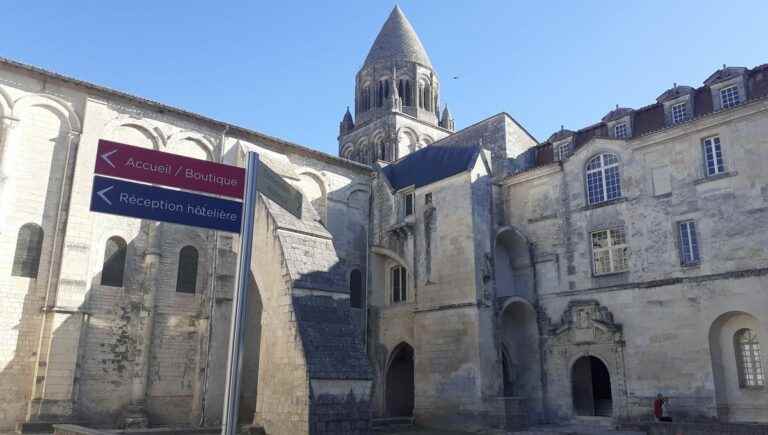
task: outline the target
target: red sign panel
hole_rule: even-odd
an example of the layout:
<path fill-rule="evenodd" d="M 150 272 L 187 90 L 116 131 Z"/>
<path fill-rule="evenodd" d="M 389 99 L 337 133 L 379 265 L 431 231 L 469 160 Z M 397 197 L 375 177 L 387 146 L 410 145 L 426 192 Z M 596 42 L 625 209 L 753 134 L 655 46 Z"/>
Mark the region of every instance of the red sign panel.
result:
<path fill-rule="evenodd" d="M 239 167 L 221 164 L 133 146 L 105 140 L 99 140 L 95 169 L 95 173 L 103 175 L 144 182 L 242 199 L 244 190 L 245 170 Z"/>

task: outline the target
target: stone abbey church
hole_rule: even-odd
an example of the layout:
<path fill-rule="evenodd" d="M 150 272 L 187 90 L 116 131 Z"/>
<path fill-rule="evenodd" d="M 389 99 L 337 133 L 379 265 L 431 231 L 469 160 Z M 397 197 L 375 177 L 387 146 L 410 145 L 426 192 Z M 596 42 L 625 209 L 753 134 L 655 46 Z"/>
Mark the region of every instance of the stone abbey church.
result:
<path fill-rule="evenodd" d="M 220 422 L 238 236 L 227 233 L 89 212 L 97 141 L 103 139 L 240 166 L 246 151 L 257 151 L 262 161 L 304 194 L 301 220 L 262 196 L 257 207 L 240 412 L 241 420 L 261 425 L 268 434 L 368 433 L 373 417 L 412 417 L 421 425 L 455 428 L 506 427 L 587 418 L 615 421 L 649 421 L 656 393 L 670 397 L 669 413 L 678 420 L 768 422 L 767 352 L 759 344 L 768 342 L 768 66 L 718 68 L 698 86 L 676 85 L 642 108 L 613 108 L 598 123 L 575 130 L 561 128 L 541 142 L 505 112 L 456 130 L 451 113 L 441 105 L 440 78 L 414 30 L 398 7 L 392 10 L 355 78 L 354 110 L 343 115 L 339 132 L 339 158 L 257 132 L 9 60 L 0 63 L 0 431 L 43 422 L 74 422 L 92 427 L 159 426 L 212 426 Z"/>

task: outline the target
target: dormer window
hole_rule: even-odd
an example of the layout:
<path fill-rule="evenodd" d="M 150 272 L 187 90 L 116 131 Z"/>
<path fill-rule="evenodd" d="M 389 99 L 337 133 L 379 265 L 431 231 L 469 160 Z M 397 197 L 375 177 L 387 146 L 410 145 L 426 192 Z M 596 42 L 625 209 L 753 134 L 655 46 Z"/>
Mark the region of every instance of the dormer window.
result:
<path fill-rule="evenodd" d="M 628 131 L 627 124 L 623 122 L 619 123 L 614 126 L 614 137 L 617 139 L 626 139 L 628 136 Z"/>
<path fill-rule="evenodd" d="M 678 124 L 684 122 L 688 119 L 687 102 L 683 102 L 675 104 L 671 107 L 671 118 L 672 124 Z"/>
<path fill-rule="evenodd" d="M 571 152 L 571 144 L 570 140 L 565 142 L 559 143 L 554 145 L 554 157 L 556 161 L 563 161 L 570 156 Z"/>
<path fill-rule="evenodd" d="M 721 108 L 726 108 L 735 106 L 740 103 L 740 98 L 738 89 L 739 88 L 735 85 L 721 89 L 720 92 Z"/>

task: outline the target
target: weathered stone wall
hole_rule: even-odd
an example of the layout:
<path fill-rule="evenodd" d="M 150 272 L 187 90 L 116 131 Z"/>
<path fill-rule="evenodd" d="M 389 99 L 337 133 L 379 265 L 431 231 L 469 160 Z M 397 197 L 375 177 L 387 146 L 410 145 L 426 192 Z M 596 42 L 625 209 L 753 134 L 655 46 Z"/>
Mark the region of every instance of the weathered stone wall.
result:
<path fill-rule="evenodd" d="M 565 162 L 523 172 L 505 180 L 505 206 L 508 224 L 522 232 L 533 243 L 537 284 L 544 325 L 562 325 L 564 333 L 542 330 L 547 338 L 543 356 L 546 369 L 547 407 L 552 417 L 563 418 L 572 415 L 570 369 L 580 355 L 598 355 L 609 368 L 614 396 L 614 416 L 649 416 L 653 397 L 659 392 L 671 397 L 672 414 L 684 418 L 719 417 L 734 420 L 762 420 L 768 413 L 768 396 L 765 391 L 734 388 L 736 364 L 729 364 L 722 375 L 712 368 L 719 365 L 709 337 L 724 316 L 743 313 L 754 320 L 755 332 L 761 337 L 768 336 L 765 324 L 768 317 L 767 280 L 768 173 L 763 163 L 768 159 L 768 122 L 766 102 L 761 101 L 628 141 L 596 139 L 580 148 Z M 618 154 L 620 161 L 622 199 L 600 207 L 587 206 L 583 170 L 588 159 L 603 150 Z M 631 255 L 627 272 L 602 276 L 593 276 L 590 231 L 624 226 Z M 593 299 L 611 315 L 624 337 L 602 348 L 592 339 L 586 340 L 573 318 L 560 318 L 570 303 Z M 689 219 L 695 220 L 702 262 L 694 267 L 681 267 L 676 222 Z M 728 172 L 721 177 L 703 178 L 702 138 L 719 134 Z M 724 376 L 730 387 L 717 378 Z"/>

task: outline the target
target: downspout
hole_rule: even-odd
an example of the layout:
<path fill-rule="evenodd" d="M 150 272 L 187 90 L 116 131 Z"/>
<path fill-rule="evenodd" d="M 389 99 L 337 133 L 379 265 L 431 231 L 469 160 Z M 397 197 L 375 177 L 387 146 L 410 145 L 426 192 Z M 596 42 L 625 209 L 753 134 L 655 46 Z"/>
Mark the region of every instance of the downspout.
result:
<path fill-rule="evenodd" d="M 209 306 L 208 315 L 206 353 L 206 359 L 203 373 L 201 399 L 201 409 L 199 426 L 203 427 L 205 423 L 207 401 L 208 383 L 210 377 L 211 353 L 211 343 L 213 331 L 213 324 L 215 316 L 216 284 L 216 280 L 218 257 L 219 244 L 218 231 L 214 230 L 213 233 L 214 239 L 212 261 L 210 272 Z M 222 132 L 219 145 L 217 160 L 221 163 L 223 159 L 224 147 L 226 135 L 229 129 L 228 123 Z"/>
<path fill-rule="evenodd" d="M 373 213 L 373 183 L 370 183 L 371 188 L 369 192 L 368 223 L 368 230 L 366 231 L 365 250 L 366 279 L 365 286 L 365 290 L 363 294 L 364 299 L 363 304 L 363 311 L 362 315 L 363 321 L 363 343 L 367 353 L 370 355 L 368 345 L 368 293 L 370 288 L 371 274 L 369 249 L 370 239 L 372 238 L 373 224 L 372 219 Z"/>

